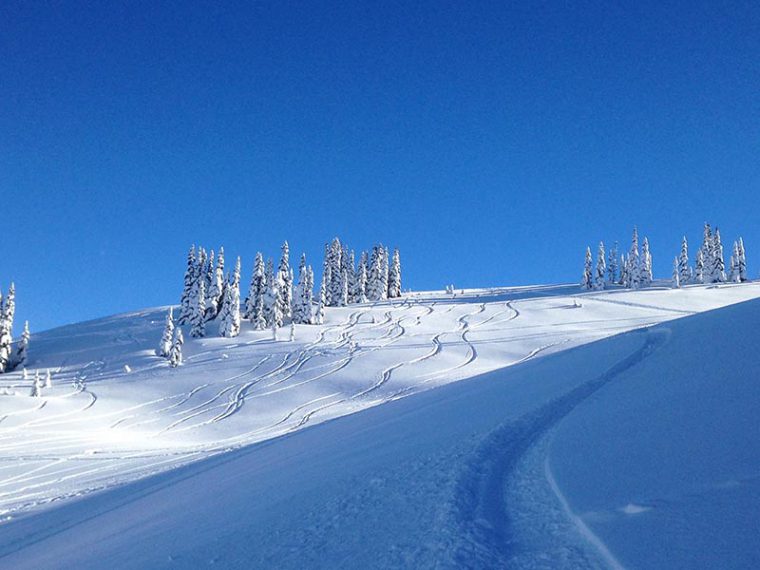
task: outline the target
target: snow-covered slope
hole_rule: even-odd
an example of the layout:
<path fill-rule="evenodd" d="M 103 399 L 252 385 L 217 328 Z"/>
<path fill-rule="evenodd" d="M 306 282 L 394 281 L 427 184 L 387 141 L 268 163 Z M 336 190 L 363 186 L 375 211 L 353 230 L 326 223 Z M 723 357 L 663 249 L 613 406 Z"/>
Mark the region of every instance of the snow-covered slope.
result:
<path fill-rule="evenodd" d="M 458 295 L 418 294 L 396 302 L 329 310 L 324 327 L 298 327 L 294 343 L 247 330 L 236 339 L 211 338 L 186 344 L 187 364 L 173 371 L 151 353 L 161 333 L 163 311 L 155 310 L 61 328 L 35 336 L 33 367 L 54 367 L 53 384 L 40 400 L 27 397 L 31 382 L 6 374 L 0 426 L 0 500 L 8 522 L 0 527 L 0 565 L 11 567 L 194 567 L 216 562 L 225 567 L 485 566 L 564 567 L 617 565 L 674 567 L 708 547 L 690 531 L 752 497 L 758 468 L 757 427 L 750 413 L 760 402 L 749 363 L 759 307 L 755 302 L 697 316 L 689 315 L 760 296 L 760 285 L 582 293 L 569 286 L 470 291 Z M 672 521 L 683 544 L 670 558 L 642 545 L 667 537 L 660 529 Z M 727 527 L 759 523 L 757 514 L 739 508 L 741 519 L 728 517 Z M 747 539 L 736 562 L 751 561 L 760 547 Z M 57 500 L 103 488 L 108 490 L 52 508 Z M 719 556 L 725 545 L 738 548 L 738 538 L 710 545 Z M 338 416 L 348 416 L 310 429 L 302 429 Z M 404 398 L 443 384 L 452 385 Z M 657 477 L 661 465 L 670 475 Z M 730 403 L 742 400 L 734 414 Z"/>

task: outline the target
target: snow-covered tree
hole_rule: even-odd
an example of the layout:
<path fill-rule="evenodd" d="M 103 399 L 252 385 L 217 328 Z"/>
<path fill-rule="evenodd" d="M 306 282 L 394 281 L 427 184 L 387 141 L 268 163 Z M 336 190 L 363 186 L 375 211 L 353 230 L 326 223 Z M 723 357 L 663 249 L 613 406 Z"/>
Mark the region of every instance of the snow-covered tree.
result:
<path fill-rule="evenodd" d="M 360 262 L 357 273 L 355 290 L 353 296 L 356 303 L 365 303 L 368 301 L 367 294 L 367 271 L 366 258 L 364 262 Z M 362 256 L 367 256 L 363 252 Z"/>
<path fill-rule="evenodd" d="M 318 325 L 322 325 L 324 322 L 325 311 L 327 292 L 327 286 L 325 277 L 329 274 L 329 270 L 324 273 L 323 275 L 322 283 L 321 283 L 319 295 L 319 300 L 316 313 L 314 317 L 314 324 Z"/>
<path fill-rule="evenodd" d="M 398 248 L 395 247 L 390 268 L 388 282 L 388 298 L 397 298 L 401 296 L 402 283 L 401 282 L 401 268 L 399 252 Z"/>
<path fill-rule="evenodd" d="M 263 299 L 267 288 L 266 279 L 266 273 L 263 255 L 258 251 L 255 257 L 254 268 L 249 288 L 248 295 L 245 302 L 245 318 L 249 319 L 255 326 L 256 321 L 265 318 L 262 313 L 257 312 L 259 306 L 263 307 Z"/>
<path fill-rule="evenodd" d="M 224 248 L 220 246 L 216 261 L 215 268 L 213 265 L 213 251 L 211 252 L 209 262 L 209 287 L 207 294 L 206 319 L 209 320 L 216 318 L 219 313 L 221 305 L 223 301 L 224 287 L 224 275 L 225 265 Z"/>
<path fill-rule="evenodd" d="M 683 236 L 680 254 L 679 254 L 678 258 L 679 281 L 680 285 L 686 284 L 690 281 L 691 275 L 691 271 L 689 263 L 688 246 L 688 242 L 686 236 Z"/>
<path fill-rule="evenodd" d="M 158 355 L 164 357 L 168 357 L 170 353 L 175 329 L 173 318 L 173 309 L 170 307 L 168 311 L 165 323 L 165 326 L 159 346 Z"/>
<path fill-rule="evenodd" d="M 50 371 L 50 369 L 46 369 L 45 383 L 44 386 L 46 388 L 52 388 L 52 375 Z"/>
<path fill-rule="evenodd" d="M 224 289 L 224 298 L 220 317 L 221 319 L 219 331 L 220 336 L 230 338 L 238 336 L 241 327 L 240 304 L 240 282 L 241 260 L 238 256 L 232 276 Z"/>
<path fill-rule="evenodd" d="M 681 288 L 680 277 L 680 261 L 678 256 L 674 258 L 672 280 L 671 284 L 673 288 Z"/>
<path fill-rule="evenodd" d="M 24 367 L 28 360 L 28 350 L 30 339 L 29 321 L 25 321 L 24 328 L 13 359 L 13 368 L 20 366 Z"/>
<path fill-rule="evenodd" d="M 583 276 L 581 283 L 581 288 L 585 290 L 591 290 L 593 287 L 592 264 L 593 263 L 592 258 L 590 247 L 587 247 L 586 251 Z"/>
<path fill-rule="evenodd" d="M 342 281 L 343 277 L 343 247 L 338 237 L 335 237 L 327 249 L 325 264 L 326 268 L 329 268 L 327 287 L 327 294 L 326 301 L 328 306 L 338 306 L 342 297 L 343 285 Z"/>
<path fill-rule="evenodd" d="M 195 289 L 196 295 L 193 305 L 193 313 L 191 323 L 190 335 L 195 338 L 200 338 L 205 336 L 205 322 L 206 324 L 205 309 L 206 296 L 205 293 L 205 280 L 201 279 L 200 278 Z"/>
<path fill-rule="evenodd" d="M 705 283 L 706 279 L 705 271 L 704 248 L 700 248 L 697 253 L 694 270 L 694 282 L 700 284 Z"/>
<path fill-rule="evenodd" d="M 32 397 L 41 397 L 43 384 L 39 371 L 38 369 L 35 373 L 34 381 L 30 395 Z"/>
<path fill-rule="evenodd" d="M 15 311 L 15 288 L 12 283 L 9 292 L 4 299 L 0 296 L 0 373 L 8 371 L 11 366 L 12 348 L 12 333 L 13 319 Z"/>
<path fill-rule="evenodd" d="M 726 280 L 724 257 L 723 248 L 721 241 L 720 231 L 717 227 L 713 236 L 712 255 L 711 282 L 725 282 Z"/>
<path fill-rule="evenodd" d="M 604 289 L 605 285 L 606 267 L 606 257 L 604 243 L 600 241 L 598 248 L 594 284 L 594 288 L 599 290 Z"/>
<path fill-rule="evenodd" d="M 620 270 L 618 284 L 628 287 L 630 279 L 628 272 L 628 261 L 625 255 L 620 254 L 620 265 L 619 263 Z"/>
<path fill-rule="evenodd" d="M 169 356 L 169 363 L 172 368 L 175 368 L 182 363 L 182 346 L 184 342 L 183 336 L 181 328 L 177 327 L 175 330 L 174 338 Z"/>
<path fill-rule="evenodd" d="M 389 272 L 390 266 L 390 257 L 389 252 L 387 247 L 382 246 L 382 286 L 385 296 L 384 298 L 387 298 L 388 294 Z"/>
<path fill-rule="evenodd" d="M 370 301 L 377 301 L 387 299 L 387 279 L 388 273 L 385 259 L 385 248 L 380 244 L 373 247 L 371 257 L 369 263 L 369 273 L 367 281 L 367 296 Z"/>
<path fill-rule="evenodd" d="M 738 254 L 737 265 L 739 276 L 740 282 L 744 282 L 748 281 L 748 277 L 746 261 L 746 255 L 743 240 L 740 236 L 737 243 L 738 247 Z"/>
<path fill-rule="evenodd" d="M 348 302 L 352 304 L 357 302 L 355 295 L 357 285 L 358 273 L 355 262 L 355 253 L 352 248 L 348 253 L 346 267 L 348 274 Z"/>
<path fill-rule="evenodd" d="M 293 285 L 293 274 L 289 262 L 289 245 L 286 240 L 282 246 L 282 251 L 281 258 L 278 270 L 278 277 L 280 281 L 280 296 L 281 310 L 283 317 L 287 318 L 291 317 L 292 313 Z"/>
<path fill-rule="evenodd" d="M 652 258 L 649 245 L 648 238 L 644 237 L 642 245 L 642 250 L 640 272 L 640 282 L 642 287 L 650 286 L 653 280 L 652 265 Z"/>
<path fill-rule="evenodd" d="M 607 273 L 608 271 L 608 283 L 613 284 L 618 283 L 619 272 L 618 257 L 618 244 L 616 241 L 608 253 Z"/>
<path fill-rule="evenodd" d="M 180 325 L 189 323 L 192 317 L 192 308 L 196 270 L 196 259 L 195 246 L 193 245 L 188 253 L 187 266 L 184 279 L 184 286 L 180 304 L 180 312 L 178 322 Z"/>
<path fill-rule="evenodd" d="M 312 269 L 306 265 L 306 257 L 303 253 L 299 266 L 299 273 L 298 284 L 295 289 L 292 319 L 294 323 L 301 324 L 311 324 L 311 309 L 313 290 L 310 284 L 310 278 L 309 274 Z"/>

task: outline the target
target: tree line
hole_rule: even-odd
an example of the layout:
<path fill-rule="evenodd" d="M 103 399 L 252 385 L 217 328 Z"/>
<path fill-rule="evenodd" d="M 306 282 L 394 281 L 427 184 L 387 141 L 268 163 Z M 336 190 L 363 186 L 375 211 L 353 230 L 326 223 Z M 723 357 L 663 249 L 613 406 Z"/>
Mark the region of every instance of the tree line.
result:
<path fill-rule="evenodd" d="M 294 324 L 317 325 L 324 323 L 325 307 L 335 307 L 399 297 L 401 293 L 401 263 L 398 249 L 394 249 L 392 257 L 387 247 L 377 243 L 370 251 L 361 251 L 357 265 L 354 251 L 336 237 L 326 245 L 320 287 L 316 301 L 314 295 L 315 281 L 313 267 L 307 263 L 305 253 L 300 256 L 297 283 L 290 262 L 290 249 L 287 241 L 283 243 L 279 262 L 276 268 L 272 257 L 265 262 L 262 252 L 256 252 L 251 278 L 246 297 L 241 303 L 240 285 L 241 279 L 241 258 L 237 258 L 232 273 L 226 272 L 223 246 L 217 253 L 192 246 L 189 251 L 178 315 L 175 322 L 174 311 L 170 308 L 157 353 L 168 359 L 172 367 L 181 364 L 184 339 L 180 325 L 190 325 L 189 335 L 195 338 L 205 337 L 215 325 L 218 336 L 230 338 L 239 335 L 243 319 L 249 321 L 254 330 L 271 329 L 276 339 L 277 330 L 289 322 L 292 337 Z"/>

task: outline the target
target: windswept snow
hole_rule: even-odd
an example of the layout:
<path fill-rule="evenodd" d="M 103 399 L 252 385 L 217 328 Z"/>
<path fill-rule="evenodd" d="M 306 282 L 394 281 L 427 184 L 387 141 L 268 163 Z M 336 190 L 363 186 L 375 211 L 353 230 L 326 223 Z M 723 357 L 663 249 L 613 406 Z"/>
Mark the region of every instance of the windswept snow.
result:
<path fill-rule="evenodd" d="M 217 563 L 225 567 L 447 566 L 454 567 L 558 567 L 639 565 L 638 549 L 624 537 L 627 528 L 643 536 L 670 516 L 689 516 L 673 506 L 668 512 L 657 505 L 679 495 L 674 480 L 637 489 L 633 476 L 623 476 L 618 487 L 618 471 L 632 468 L 626 449 L 643 456 L 674 416 L 663 413 L 689 401 L 689 371 L 703 369 L 704 400 L 698 409 L 709 418 L 718 385 L 708 371 L 722 369 L 721 386 L 747 380 L 730 342 L 712 343 L 694 333 L 689 317 L 657 328 L 648 327 L 760 296 L 759 284 L 577 293 L 577 286 L 551 286 L 411 295 L 389 302 L 328 309 L 324 326 L 298 326 L 294 343 L 245 327 L 239 337 L 187 341 L 183 366 L 174 370 L 154 354 L 164 324 L 163 308 L 69 326 L 35 335 L 29 369 L 52 369 L 52 386 L 39 398 L 30 397 L 31 383 L 16 372 L 0 377 L 0 508 L 7 524 L 0 526 L 0 562 L 11 567 L 189 567 Z M 723 469 L 720 481 L 745 500 L 760 463 L 752 453 Z M 740 311 L 752 304 L 694 317 L 720 331 L 750 330 Z M 678 463 L 678 453 L 700 453 L 702 442 L 687 439 L 693 420 L 672 435 L 669 463 Z M 636 383 L 651 395 L 639 401 L 641 415 L 620 412 L 629 423 L 618 422 L 611 409 L 639 396 Z M 638 463 L 644 481 L 655 480 L 652 459 Z M 104 492 L 51 508 L 56 502 L 100 489 Z M 741 447 L 743 434 L 731 429 L 731 453 Z M 659 423 L 650 423 L 645 413 L 660 404 Z M 658 361 L 678 363 L 679 370 L 654 365 Z M 739 391 L 747 407 L 758 397 Z M 671 387 L 672 372 L 681 374 L 678 387 Z M 712 490 L 717 483 L 710 474 L 703 483 Z M 307 430 L 301 429 L 343 416 L 350 416 Z M 649 428 L 653 435 L 637 440 Z"/>

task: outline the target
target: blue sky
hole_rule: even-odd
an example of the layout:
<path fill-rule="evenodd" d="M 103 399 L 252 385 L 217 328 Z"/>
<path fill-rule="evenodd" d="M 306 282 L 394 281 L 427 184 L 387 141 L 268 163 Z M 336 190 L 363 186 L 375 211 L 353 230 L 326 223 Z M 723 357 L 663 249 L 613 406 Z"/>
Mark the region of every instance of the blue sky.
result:
<path fill-rule="evenodd" d="M 64 3 L 6 2 L 0 7 L 0 180 L 5 254 L 0 273 L 3 289 L 12 278 L 18 287 L 18 319 L 28 318 L 35 329 L 178 300 L 188 245 L 226 246 L 228 258 L 242 254 L 246 282 L 256 250 L 275 256 L 283 239 L 319 266 L 324 242 L 337 234 L 359 250 L 379 241 L 401 247 L 406 286 L 414 289 L 578 281 L 585 247 L 602 239 L 627 242 L 633 223 L 651 240 L 656 275 L 666 277 L 684 231 L 696 242 L 705 218 L 721 227 L 726 241 L 744 235 L 752 276 L 758 275 L 754 252 L 760 250 L 757 201 L 760 129 L 760 7 L 751 2 L 614 3 L 354 2 L 188 2 Z"/>

